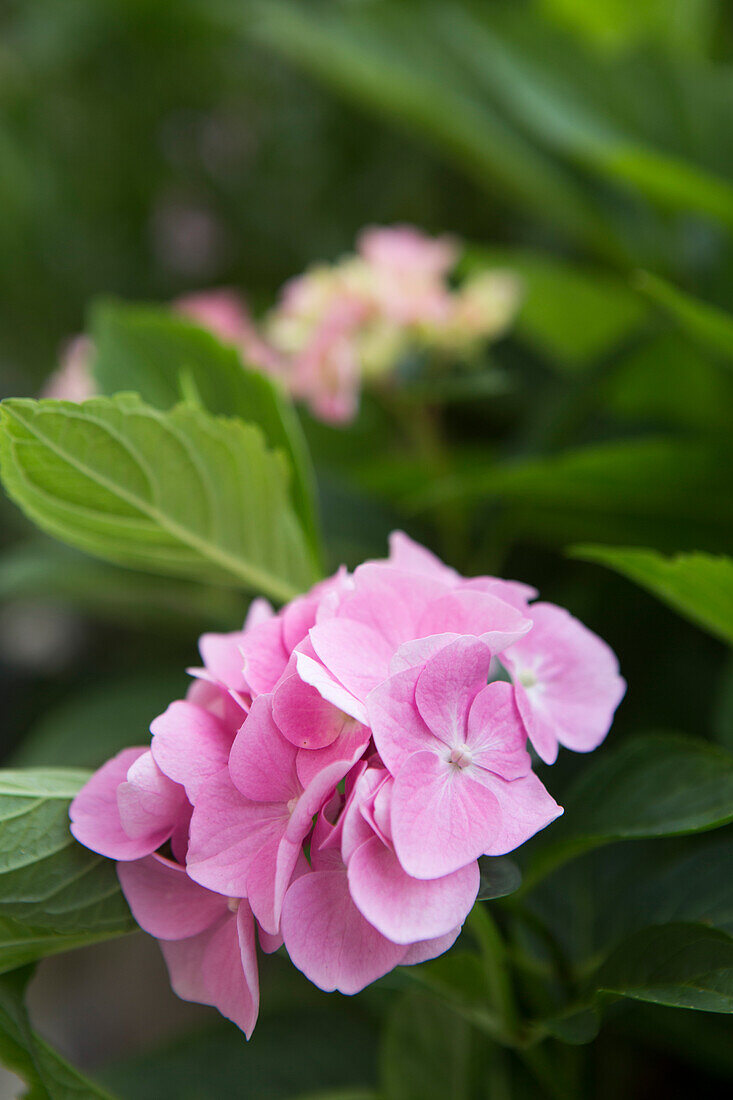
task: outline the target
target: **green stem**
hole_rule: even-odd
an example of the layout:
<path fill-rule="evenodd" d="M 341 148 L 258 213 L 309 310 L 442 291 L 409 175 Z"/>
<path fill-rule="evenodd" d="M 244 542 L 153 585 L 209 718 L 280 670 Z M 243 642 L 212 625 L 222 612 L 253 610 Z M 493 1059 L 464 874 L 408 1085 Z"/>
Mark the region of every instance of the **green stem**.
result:
<path fill-rule="evenodd" d="M 508 1035 L 517 1038 L 519 1030 L 519 1017 L 507 961 L 505 944 L 497 926 L 486 906 L 479 902 L 475 905 L 468 918 L 467 923 L 479 946 L 491 1002 L 501 1020 Z"/>

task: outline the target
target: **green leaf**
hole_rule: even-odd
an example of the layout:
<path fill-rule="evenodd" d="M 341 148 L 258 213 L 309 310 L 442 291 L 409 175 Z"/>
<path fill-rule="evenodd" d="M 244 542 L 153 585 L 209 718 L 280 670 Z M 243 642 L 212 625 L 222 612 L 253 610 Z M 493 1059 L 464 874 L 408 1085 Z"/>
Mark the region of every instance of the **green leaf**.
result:
<path fill-rule="evenodd" d="M 188 396 L 182 389 L 184 378 L 188 380 L 206 410 L 214 414 L 238 417 L 261 428 L 268 447 L 282 450 L 292 468 L 292 492 L 295 509 L 315 551 L 318 547 L 314 473 L 298 417 L 276 382 L 259 371 L 247 368 L 234 347 L 220 343 L 210 332 L 162 308 L 105 302 L 93 308 L 91 326 L 95 349 L 94 375 L 102 393 L 111 396 L 120 391 L 135 391 L 150 405 L 166 411 Z"/>
<path fill-rule="evenodd" d="M 354 1100 L 376 1084 L 376 1036 L 368 1021 L 341 1001 L 338 1007 L 324 1010 L 311 1007 L 302 1012 L 290 1010 L 261 1015 L 253 1041 L 247 1043 L 239 1030 L 222 1022 L 201 1033 L 177 1038 L 129 1060 L 106 1068 L 99 1076 L 123 1100 L 211 1100 L 228 1097 L 276 1100 L 295 1100 L 311 1092 L 341 1089 L 345 1100 L 353 1090 Z"/>
<path fill-rule="evenodd" d="M 461 14 L 454 4 L 444 13 L 439 5 L 424 3 L 417 21 L 409 5 L 378 3 L 366 5 L 301 4 L 277 0 L 249 5 L 245 17 L 240 10 L 229 8 L 228 18 L 259 42 L 275 50 L 338 91 L 432 142 L 494 196 L 497 190 L 513 202 L 523 204 L 543 219 L 551 215 L 554 224 L 576 239 L 593 243 L 598 249 L 617 258 L 624 254 L 606 215 L 595 207 L 574 174 L 562 169 L 540 144 L 527 138 L 486 95 L 477 94 L 464 56 L 454 57 L 446 48 L 447 36 L 445 24 Z"/>
<path fill-rule="evenodd" d="M 411 499 L 415 510 L 435 507 L 450 500 L 503 502 L 508 511 L 508 523 L 515 534 L 558 545 L 586 541 L 676 549 L 728 550 L 733 536 L 733 500 L 730 493 L 731 452 L 727 444 L 653 438 L 610 443 L 569 450 L 556 456 L 487 466 L 438 480 Z"/>
<path fill-rule="evenodd" d="M 733 316 L 717 307 L 693 297 L 660 278 L 647 272 L 639 272 L 636 277 L 636 287 L 670 315 L 685 332 L 705 348 L 720 357 L 721 361 L 733 366 Z"/>
<path fill-rule="evenodd" d="M 120 891 L 113 863 L 85 849 L 74 840 L 69 830 L 68 803 L 87 779 L 90 773 L 61 768 L 51 769 L 0 770 L 0 973 L 48 955 L 125 934 L 136 927 Z"/>
<path fill-rule="evenodd" d="M 522 881 L 522 875 L 520 869 L 513 861 L 506 857 L 491 857 L 483 856 L 479 858 L 480 884 L 477 901 L 493 899 L 509 895 L 519 889 Z"/>
<path fill-rule="evenodd" d="M 668 559 L 651 550 L 591 546 L 573 547 L 570 551 L 571 556 L 588 561 L 606 565 L 646 588 L 666 603 L 701 627 L 733 646 L 733 562 L 731 558 L 700 553 L 680 554 Z"/>
<path fill-rule="evenodd" d="M 187 681 L 180 669 L 156 667 L 154 671 L 118 676 L 96 682 L 46 711 L 29 732 L 13 755 L 11 763 L 15 767 L 70 765 L 75 767 L 96 768 L 123 748 L 148 743 L 151 720 L 164 711 L 171 700 L 183 696 Z"/>
<path fill-rule="evenodd" d="M 134 572 L 101 562 L 53 541 L 40 538 L 11 547 L 0 556 L 0 600 L 44 600 L 71 606 L 104 621 L 164 632 L 187 630 L 191 634 L 216 627 L 222 630 L 238 629 L 244 617 L 245 601 L 231 590 Z"/>
<path fill-rule="evenodd" d="M 469 1025 L 447 1006 L 436 999 L 417 992 L 409 992 L 396 1002 L 387 1021 L 381 1052 L 382 1088 L 384 1100 L 461 1100 L 474 1096 L 471 1078 L 471 1038 Z"/>
<path fill-rule="evenodd" d="M 733 1013 L 733 937 L 702 925 L 680 923 L 657 926 L 642 930 L 620 944 L 601 967 L 593 982 L 600 992 L 676 1007 L 723 1013 Z"/>
<path fill-rule="evenodd" d="M 462 261 L 463 270 L 472 271 L 495 266 L 505 267 L 521 277 L 523 292 L 518 319 L 513 328 L 521 339 L 552 360 L 557 369 L 576 372 L 590 365 L 601 355 L 607 354 L 637 331 L 646 314 L 643 304 L 625 283 L 604 271 L 522 249 L 509 250 L 470 248 Z"/>
<path fill-rule="evenodd" d="M 287 498 L 287 472 L 282 458 L 266 449 L 259 429 L 184 406 L 165 413 L 143 404 L 134 394 L 95 399 L 81 405 L 52 401 L 10 400 L 0 405 L 0 473 L 8 494 L 43 530 L 92 554 L 135 568 L 213 582 L 242 584 L 284 602 L 315 580 L 308 546 Z"/>
<path fill-rule="evenodd" d="M 679 835 L 714 829 L 733 820 L 733 756 L 721 748 L 698 739 L 672 734 L 651 734 L 632 738 L 617 748 L 601 750 L 564 798 L 564 815 L 543 834 L 543 841 L 526 868 L 523 889 L 528 889 L 555 868 L 585 851 L 618 840 Z"/>
<path fill-rule="evenodd" d="M 655 425 L 679 427 L 705 431 L 711 429 L 728 432 L 730 417 L 729 411 L 733 403 L 733 375 L 718 363 L 711 361 L 709 355 L 675 329 L 658 335 L 636 347 L 615 365 L 602 388 L 605 405 L 618 419 Z"/>
<path fill-rule="evenodd" d="M 38 1035 L 32 1030 L 24 1003 L 25 989 L 32 972 L 31 968 L 24 968 L 0 977 L 0 1058 L 4 1066 L 13 1071 L 25 1081 L 29 1091 L 24 1094 L 25 1100 L 112 1100 L 111 1095 L 75 1070 Z"/>

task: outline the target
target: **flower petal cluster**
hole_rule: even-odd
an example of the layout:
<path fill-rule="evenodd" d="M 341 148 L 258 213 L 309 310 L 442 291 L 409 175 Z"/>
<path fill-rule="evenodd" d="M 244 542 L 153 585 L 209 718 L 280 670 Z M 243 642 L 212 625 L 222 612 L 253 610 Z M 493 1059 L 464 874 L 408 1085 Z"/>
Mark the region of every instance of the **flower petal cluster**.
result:
<path fill-rule="evenodd" d="M 609 646 L 562 609 L 536 600 L 528 585 L 490 577 L 464 578 L 398 531 L 391 537 L 389 558 L 336 574 L 276 612 L 262 599 L 254 602 L 242 631 L 201 637 L 202 668 L 193 669 L 191 689 L 151 723 L 151 745 L 125 750 L 101 767 L 71 804 L 72 832 L 82 844 L 118 862 L 119 879 L 137 922 L 161 942 L 174 990 L 184 998 L 214 1005 L 250 1036 L 259 1011 L 256 941 L 266 953 L 284 946 L 294 964 L 319 988 L 353 994 L 394 968 L 436 957 L 452 945 L 479 892 L 479 857 L 513 851 L 563 812 L 534 771 L 528 744 L 548 763 L 561 745 L 588 752 L 604 738 L 625 687 Z"/>
<path fill-rule="evenodd" d="M 355 417 L 362 381 L 386 376 L 410 350 L 424 349 L 445 356 L 467 357 L 482 343 L 502 334 L 515 314 L 519 303 L 519 280 L 508 271 L 492 270 L 470 276 L 456 289 L 447 280 L 458 259 L 458 244 L 450 237 L 430 238 L 411 226 L 365 228 L 358 238 L 356 252 L 331 265 L 317 265 L 286 283 L 274 308 L 258 323 L 237 291 L 225 288 L 186 295 L 173 302 L 173 308 L 213 332 L 219 339 L 237 346 L 246 364 L 278 379 L 292 396 L 307 403 L 315 415 L 326 422 L 345 423 Z M 70 344 L 59 368 L 48 381 L 42 396 L 78 401 L 95 395 L 91 368 L 92 346 L 87 338 L 79 338 Z"/>

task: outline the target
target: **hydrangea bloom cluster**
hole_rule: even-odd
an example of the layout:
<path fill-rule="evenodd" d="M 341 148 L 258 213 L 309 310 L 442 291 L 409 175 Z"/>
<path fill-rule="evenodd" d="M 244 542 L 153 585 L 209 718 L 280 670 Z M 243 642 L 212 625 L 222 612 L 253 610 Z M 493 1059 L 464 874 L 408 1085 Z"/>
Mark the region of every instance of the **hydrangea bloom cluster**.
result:
<path fill-rule="evenodd" d="M 478 856 L 510 853 L 562 812 L 533 770 L 527 739 L 546 763 L 555 760 L 559 745 L 588 752 L 603 740 L 625 688 L 610 648 L 567 612 L 549 603 L 534 602 L 537 592 L 524 584 L 485 577 L 465 579 L 399 532 L 393 534 L 389 557 L 331 577 L 275 613 L 263 600 L 255 601 L 242 632 L 203 635 L 200 646 L 203 668 L 195 669 L 189 693 L 152 722 L 150 746 L 124 750 L 92 776 L 71 805 L 72 832 L 88 848 L 116 860 L 120 882 L 138 924 L 160 941 L 175 991 L 184 998 L 214 1005 L 250 1036 L 259 1011 L 256 939 L 265 953 L 284 945 L 294 965 L 321 989 L 353 994 L 395 967 L 437 957 L 453 944 L 479 892 Z"/>
<path fill-rule="evenodd" d="M 328 422 L 347 422 L 355 416 L 362 381 L 386 375 L 409 350 L 420 347 L 444 355 L 463 357 L 504 331 L 516 311 L 520 290 L 517 278 L 505 271 L 484 271 L 465 280 L 456 290 L 447 281 L 458 257 L 458 244 L 448 237 L 432 239 L 410 226 L 364 229 L 357 242 L 357 252 L 331 265 L 319 265 L 284 284 L 278 303 L 258 326 L 240 295 L 228 289 L 192 294 L 174 302 L 174 308 L 239 348 L 246 363 L 280 379 L 291 396 L 308 403 L 315 415 Z M 93 396 L 89 341 L 76 340 L 71 344 L 59 370 L 50 379 L 43 396 L 79 400 Z"/>

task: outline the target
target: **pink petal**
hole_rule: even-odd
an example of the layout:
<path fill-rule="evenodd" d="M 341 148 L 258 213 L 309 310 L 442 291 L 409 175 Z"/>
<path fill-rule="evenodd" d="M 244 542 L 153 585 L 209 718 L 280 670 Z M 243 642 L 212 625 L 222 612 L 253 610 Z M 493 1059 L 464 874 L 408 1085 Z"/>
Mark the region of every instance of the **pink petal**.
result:
<path fill-rule="evenodd" d="M 117 801 L 122 828 L 130 838 L 147 838 L 150 843 L 157 838 L 156 848 L 169 838 L 186 803 L 184 789 L 161 772 L 148 749 L 130 765 L 126 779 L 117 789 Z"/>
<path fill-rule="evenodd" d="M 287 665 L 289 655 L 283 643 L 282 630 L 282 621 L 279 615 L 259 623 L 247 632 L 242 639 L 241 646 L 245 680 L 254 694 L 266 693 L 272 690 Z"/>
<path fill-rule="evenodd" d="M 302 680 L 316 689 L 323 698 L 338 708 L 361 722 L 366 722 L 366 711 L 363 703 L 342 685 L 335 678 L 320 662 L 303 652 L 296 652 L 297 672 Z"/>
<path fill-rule="evenodd" d="M 434 554 L 410 538 L 403 531 L 394 531 L 389 537 L 389 563 L 401 571 L 432 577 L 452 587 L 460 582 L 460 575 L 454 570 L 446 565 Z"/>
<path fill-rule="evenodd" d="M 374 687 L 387 675 L 392 649 L 388 641 L 372 627 L 347 618 L 334 618 L 318 624 L 310 631 L 310 640 L 319 659 L 332 675 L 358 700 L 363 701 L 370 690 Z"/>
<path fill-rule="evenodd" d="M 415 687 L 415 703 L 424 721 L 435 737 L 448 746 L 465 743 L 469 709 L 478 691 L 486 685 L 491 659 L 491 652 L 487 645 L 473 637 L 462 637 L 443 648 L 430 659 L 417 679 Z"/>
<path fill-rule="evenodd" d="M 183 999 L 214 1005 L 222 1015 L 234 1022 L 250 1038 L 258 1015 L 259 993 L 252 914 L 245 902 L 241 902 L 236 917 L 232 913 L 205 932 L 186 940 L 161 942 L 161 946 L 167 963 L 174 991 Z"/>
<path fill-rule="evenodd" d="M 425 724 L 415 704 L 415 686 L 423 670 L 418 666 L 391 676 L 372 691 L 367 698 L 368 720 L 377 749 L 383 762 L 392 774 L 396 775 L 402 765 L 414 753 L 433 747 L 438 748 L 441 744 Z"/>
<path fill-rule="evenodd" d="M 473 763 L 508 780 L 512 780 L 527 774 L 531 767 L 531 759 L 526 749 L 526 734 L 514 697 L 514 691 L 509 683 L 496 681 L 486 686 L 475 696 L 469 712 L 466 741 L 471 750 Z"/>
<path fill-rule="evenodd" d="M 349 889 L 354 902 L 365 918 L 390 940 L 408 945 L 447 934 L 463 922 L 474 904 L 478 892 L 480 876 L 477 862 L 473 862 L 446 876 L 429 880 L 422 880 L 410 877 L 401 866 L 394 852 L 375 836 L 360 846 L 352 856 L 348 866 Z"/>
<path fill-rule="evenodd" d="M 460 933 L 462 927 L 458 927 L 443 936 L 413 944 L 408 950 L 401 962 L 401 966 L 415 965 L 438 957 L 446 952 L 454 944 Z"/>
<path fill-rule="evenodd" d="M 159 939 L 176 940 L 191 937 L 205 930 L 227 912 L 226 899 L 201 887 L 190 879 L 184 868 L 155 855 L 135 861 L 119 863 L 117 869 L 122 889 L 136 921 L 145 931 Z"/>
<path fill-rule="evenodd" d="M 307 749 L 299 750 L 296 761 L 296 767 L 299 780 L 306 787 L 315 777 L 331 765 L 340 761 L 349 762 L 359 758 L 366 751 L 372 734 L 368 728 L 348 717 L 341 733 L 333 743 L 322 749 L 315 750 Z"/>
<path fill-rule="evenodd" d="M 125 782 L 130 766 L 146 752 L 146 748 L 131 748 L 123 750 L 94 773 L 72 802 L 70 808 L 71 832 L 77 840 L 88 848 L 106 857 L 121 860 L 134 860 L 150 854 L 167 839 L 166 835 L 153 834 L 130 838 L 122 828 L 117 800 L 117 792 L 121 783 Z"/>
<path fill-rule="evenodd" d="M 625 692 L 625 683 L 619 674 L 617 659 L 608 645 L 565 610 L 548 603 L 532 604 L 533 627 L 529 634 L 510 648 L 502 658 L 515 683 L 518 705 L 535 748 L 547 763 L 555 759 L 558 742 L 575 751 L 590 752 L 603 741 L 610 727 L 614 712 Z"/>
<path fill-rule="evenodd" d="M 156 764 L 171 780 L 183 785 L 191 802 L 195 801 L 200 785 L 227 764 L 233 738 L 233 734 L 222 721 L 208 711 L 187 701 L 175 701 L 165 711 L 151 723 L 152 738 L 151 750 Z"/>
<path fill-rule="evenodd" d="M 191 821 L 187 869 L 190 876 L 202 886 L 231 897 L 247 897 L 247 880 L 250 868 L 255 857 L 265 844 L 284 835 L 288 819 L 286 807 L 281 803 L 254 802 L 243 797 L 232 783 L 226 767 L 202 786 Z"/>
<path fill-rule="evenodd" d="M 305 875 L 291 885 L 285 897 L 282 915 L 282 930 L 286 948 L 294 965 L 316 985 L 327 992 L 337 990 L 346 994 L 354 994 L 389 971 L 400 962 L 405 953 L 405 948 L 388 940 L 364 919 L 350 897 L 345 870 L 324 870 Z"/>
<path fill-rule="evenodd" d="M 495 796 L 500 808 L 500 827 L 485 850 L 484 854 L 495 856 L 503 855 L 514 850 L 561 815 L 563 811 L 548 792 L 538 777 L 532 772 L 525 776 L 511 781 L 504 780 L 490 773 L 477 769 L 472 773 L 475 779 L 483 784 Z"/>
<path fill-rule="evenodd" d="M 446 875 L 470 863 L 488 849 L 501 829 L 501 813 L 498 800 L 484 784 L 476 781 L 467 771 L 449 763 L 432 752 L 418 752 L 409 758 L 400 770 L 395 780 L 392 803 L 392 829 L 394 846 L 399 860 L 406 872 L 416 878 L 433 879 Z"/>
<path fill-rule="evenodd" d="M 287 802 L 301 792 L 295 767 L 297 753 L 294 746 L 282 736 L 274 720 L 272 710 L 272 695 L 261 695 L 254 700 L 249 713 L 232 746 L 229 762 L 230 773 L 233 781 L 241 793 L 250 799 L 266 802 Z"/>
<path fill-rule="evenodd" d="M 391 675 L 407 669 L 425 665 L 429 659 L 450 643 L 462 636 L 454 632 L 445 632 L 440 634 L 430 635 L 403 643 L 391 658 L 389 671 Z"/>
<path fill-rule="evenodd" d="M 391 654 L 404 642 L 434 631 L 420 630 L 419 625 L 428 607 L 448 591 L 446 584 L 432 577 L 398 570 L 384 563 L 372 562 L 358 567 L 354 574 L 355 592 L 343 600 L 339 615 L 371 628 L 386 641 Z"/>
<path fill-rule="evenodd" d="M 249 693 L 249 686 L 244 676 L 244 659 L 240 648 L 246 632 L 238 631 L 230 633 L 210 633 L 202 635 L 199 641 L 199 648 L 206 670 L 217 680 L 228 688 L 240 692 Z"/>
<path fill-rule="evenodd" d="M 315 688 L 304 681 L 295 673 L 283 679 L 273 694 L 272 714 L 275 722 L 283 736 L 296 747 L 316 750 L 328 746 L 340 736 L 348 717 L 338 708 L 324 699 Z"/>
<path fill-rule="evenodd" d="M 271 605 L 267 599 L 258 597 L 252 600 L 248 609 L 243 628 L 244 632 L 248 632 L 261 623 L 265 622 L 274 617 L 275 613 Z"/>
<path fill-rule="evenodd" d="M 495 656 L 522 637 L 531 629 L 532 623 L 521 611 L 492 594 L 478 591 L 459 589 L 434 601 L 426 610 L 420 621 L 416 637 L 451 632 L 479 637 L 488 645 Z"/>

